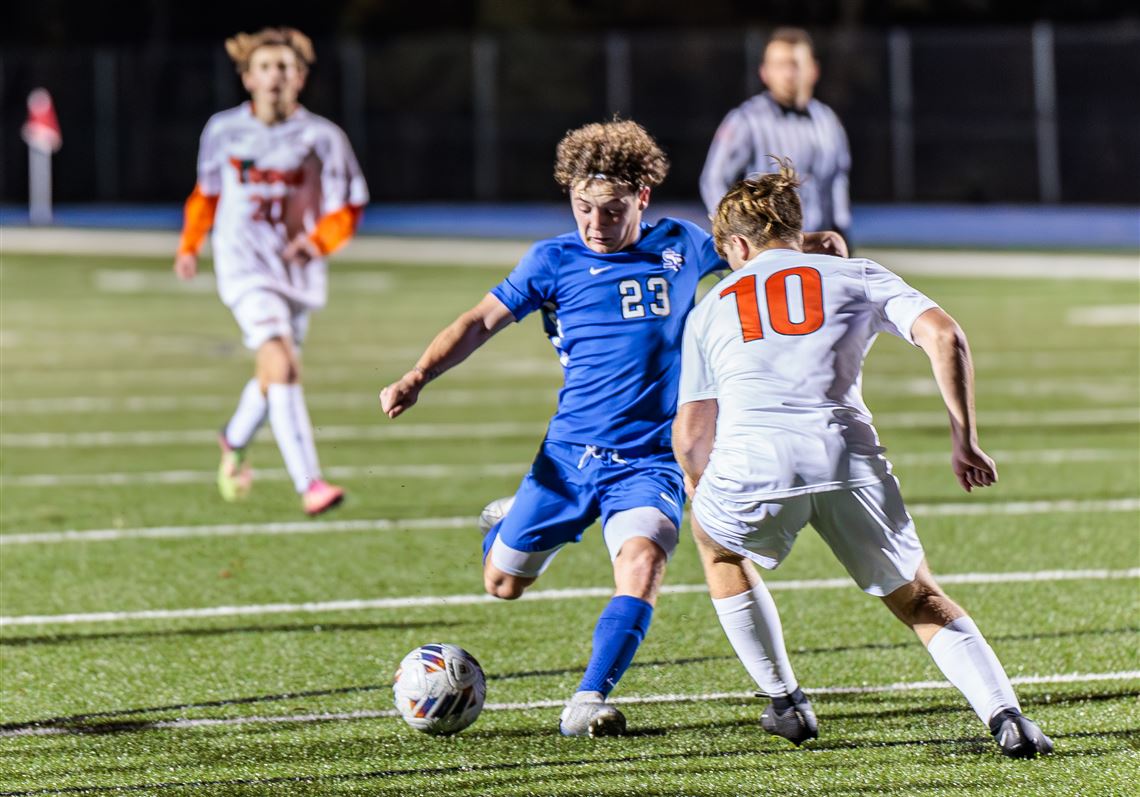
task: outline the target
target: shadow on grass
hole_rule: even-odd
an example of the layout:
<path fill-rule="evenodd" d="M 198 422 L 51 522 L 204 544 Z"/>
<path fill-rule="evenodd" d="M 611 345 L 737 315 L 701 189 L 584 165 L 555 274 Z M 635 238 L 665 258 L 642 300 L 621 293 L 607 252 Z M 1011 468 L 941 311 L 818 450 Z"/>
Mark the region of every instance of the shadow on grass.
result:
<path fill-rule="evenodd" d="M 202 637 L 267 633 L 327 633 L 420 628 L 425 627 L 452 627 L 466 624 L 458 621 L 434 621 L 430 622 L 354 623 L 301 623 L 224 627 L 168 629 L 160 630 L 112 632 L 90 634 L 53 634 L 0 638 L 0 647 L 23 647 L 39 645 L 58 645 L 96 641 L 159 638 Z"/>
<path fill-rule="evenodd" d="M 409 776 L 419 778 L 460 776 L 467 777 L 516 771 L 537 771 L 533 777 L 544 782 L 561 776 L 550 774 L 562 768 L 586 766 L 596 767 L 615 764 L 639 769 L 652 762 L 727 760 L 750 757 L 789 756 L 803 755 L 800 751 L 787 747 L 772 749 L 747 747 L 742 749 L 712 751 L 690 750 L 603 758 L 598 756 L 559 760 L 533 760 L 480 764 L 463 764 L 425 768 L 402 768 L 331 774 L 187 781 L 167 781 L 115 786 L 81 786 L 1 792 L 0 797 L 28 797 L 55 794 L 142 793 L 178 789 L 237 789 L 243 787 L 322 785 L 384 780 Z M 948 756 L 970 754 L 996 756 L 992 743 L 977 737 L 954 737 L 883 741 L 851 740 L 813 741 L 804 749 L 815 753 L 840 752 L 853 750 L 928 747 Z M 1131 740 L 1140 737 L 1140 727 L 1125 730 L 1054 735 L 1056 740 L 1111 737 Z M 829 788 L 829 794 L 882 794 L 882 784 L 852 784 L 839 788 Z M 934 792 L 952 786 L 960 788 L 961 782 L 949 784 L 933 780 L 907 784 L 908 793 Z M 1062 748 L 1051 758 L 1078 758 L 1098 757 L 1105 752 L 1081 750 L 1066 751 Z M 408 786 L 392 784 L 389 793 L 406 794 Z M 646 795 L 676 793 L 641 790 Z M 1010 762 L 1011 767 L 1027 762 Z M 383 790 L 369 793 L 381 794 Z"/>

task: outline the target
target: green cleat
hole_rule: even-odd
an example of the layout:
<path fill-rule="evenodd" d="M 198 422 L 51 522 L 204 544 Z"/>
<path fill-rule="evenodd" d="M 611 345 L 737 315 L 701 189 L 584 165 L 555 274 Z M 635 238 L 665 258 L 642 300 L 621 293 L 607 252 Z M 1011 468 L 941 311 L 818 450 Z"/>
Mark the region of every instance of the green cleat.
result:
<path fill-rule="evenodd" d="M 219 435 L 219 442 L 222 452 L 221 460 L 218 471 L 217 483 L 220 494 L 225 501 L 230 502 L 238 501 L 247 498 L 251 490 L 253 478 L 252 469 L 247 457 L 246 450 L 233 448 L 227 442 L 224 435 Z"/>

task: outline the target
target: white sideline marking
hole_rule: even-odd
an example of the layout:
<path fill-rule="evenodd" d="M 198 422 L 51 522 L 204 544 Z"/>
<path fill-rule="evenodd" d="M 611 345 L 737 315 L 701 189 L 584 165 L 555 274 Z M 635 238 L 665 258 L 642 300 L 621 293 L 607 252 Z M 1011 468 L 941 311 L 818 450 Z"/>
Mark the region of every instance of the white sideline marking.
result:
<path fill-rule="evenodd" d="M 102 542 L 129 539 L 175 539 L 261 535 L 282 535 L 349 532 L 394 531 L 404 529 L 445 529 L 474 527 L 477 519 L 467 516 L 431 518 L 342 520 L 338 521 L 299 521 L 291 522 L 152 527 L 115 529 L 71 530 L 0 535 L 0 546 L 23 544 L 46 544 L 70 542 Z M 914 504 L 907 507 L 912 516 L 961 516 L 1099 512 L 1128 512 L 1140 510 L 1140 498 L 1081 501 L 1069 500 L 995 503 L 950 502 L 937 504 Z"/>
<path fill-rule="evenodd" d="M 100 292 L 118 294 L 161 293 L 173 294 L 200 293 L 212 294 L 217 291 L 215 275 L 208 271 L 199 273 L 194 280 L 187 282 L 180 281 L 167 271 L 139 269 L 98 269 L 93 276 L 95 289 Z M 387 293 L 393 289 L 396 280 L 389 274 L 381 272 L 344 272 L 336 274 L 334 289 L 354 293 Z"/>
<path fill-rule="evenodd" d="M 376 424 L 359 426 L 322 426 L 315 429 L 317 441 L 423 439 L 482 439 L 490 437 L 540 435 L 545 428 L 545 422 L 517 423 L 505 422 L 475 425 L 469 423 L 393 424 L 381 417 Z M 131 447 L 206 444 L 217 439 L 217 429 L 118 432 L 110 431 L 67 433 L 16 433 L 0 435 L 0 446 L 11 448 Z M 1059 410 L 1039 412 L 986 412 L 980 414 L 980 424 L 991 427 L 1019 427 L 1140 424 L 1140 406 L 1085 410 Z M 946 426 L 946 412 L 901 412 L 876 415 L 876 424 L 882 428 L 921 428 Z"/>
<path fill-rule="evenodd" d="M 423 596 L 296 603 L 286 603 L 182 609 L 168 609 L 47 615 L 31 615 L 0 617 L 0 627 L 113 622 L 127 620 L 177 619 L 282 614 L 300 614 L 377 609 L 402 609 L 418 607 L 449 607 L 502 602 L 486 594 L 456 594 L 440 596 Z M 1140 577 L 1140 567 L 1121 570 L 1101 569 L 949 574 L 937 577 L 944 584 L 981 584 L 1084 580 L 1116 580 Z M 613 594 L 613 586 L 602 587 L 537 590 L 524 593 L 519 601 L 551 601 L 606 597 Z M 772 590 L 797 590 L 857 588 L 849 578 L 771 581 L 765 583 Z M 706 592 L 706 584 L 683 584 L 662 586 L 661 594 L 684 594 Z"/>
<path fill-rule="evenodd" d="M 0 487 L 46 488 L 65 486 L 136 486 L 146 484 L 185 485 L 214 483 L 217 470 L 170 470 L 153 472 L 115 472 L 92 474 L 31 474 L 0 476 Z M 439 479 L 443 478 L 521 475 L 529 469 L 530 462 L 514 463 L 449 464 L 334 466 L 325 469 L 326 476 L 334 479 L 390 478 Z M 1014 464 L 1046 465 L 1069 464 L 1080 462 L 1140 462 L 1140 452 L 1121 449 L 1044 449 L 1040 450 L 989 451 L 999 465 Z M 888 456 L 895 467 L 927 467 L 949 465 L 949 451 Z M 290 481 L 285 469 L 257 469 L 255 475 L 257 481 Z"/>
<path fill-rule="evenodd" d="M 260 724 L 330 722 L 399 717 L 399 712 L 393 709 L 268 716 L 163 720 L 131 726 L 131 730 L 168 730 Z M 845 686 L 827 686 L 807 689 L 809 696 L 874 694 L 953 689 L 953 685 L 946 681 L 916 681 L 877 685 Z M 611 702 L 622 705 L 636 705 L 757 699 L 754 692 L 715 692 L 699 694 L 665 694 L 616 697 Z M 1078 683 L 1130 680 L 1140 679 L 1140 670 L 1092 673 L 1066 673 L 1010 677 L 1012 685 Z M 485 704 L 483 711 L 524 711 L 560 708 L 565 705 L 565 699 L 547 699 L 535 701 Z M 78 734 L 85 731 L 65 726 L 44 726 L 0 730 L 0 738 Z"/>
<path fill-rule="evenodd" d="M 1131 326 L 1140 325 L 1140 305 L 1107 305 L 1103 306 L 1095 306 L 1079 307 L 1069 310 L 1067 317 L 1068 324 L 1076 326 Z"/>
<path fill-rule="evenodd" d="M 902 274 L 921 274 L 948 277 L 997 278 L 1137 280 L 1140 275 L 1134 255 L 1043 252 L 1028 253 L 993 250 L 942 251 L 871 248 L 859 252 Z M 415 238 L 362 235 L 354 237 L 334 258 L 339 262 L 391 263 L 448 266 L 492 266 L 506 273 L 525 254 L 532 241 L 445 238 Z M 9 226 L 4 229 L 5 253 L 48 253 L 86 256 L 92 255 L 169 257 L 178 248 L 178 232 L 54 228 L 45 230 Z M 567 213 L 567 230 L 573 225 Z M 332 282 L 335 289 L 337 277 Z"/>
<path fill-rule="evenodd" d="M 217 471 L 173 470 L 156 472 L 117 472 L 98 474 L 34 474 L 0 477 L 0 488 L 24 487 L 28 488 L 70 486 L 134 486 L 146 484 L 184 485 L 213 483 L 217 477 Z M 345 466 L 322 468 L 327 478 L 334 479 L 376 478 L 443 479 L 448 478 L 497 476 L 517 474 L 520 478 L 528 470 L 530 462 L 520 463 L 489 463 L 466 465 L 427 464 L 394 466 L 390 465 Z M 258 469 L 254 472 L 257 481 L 290 481 L 292 477 L 283 469 Z"/>

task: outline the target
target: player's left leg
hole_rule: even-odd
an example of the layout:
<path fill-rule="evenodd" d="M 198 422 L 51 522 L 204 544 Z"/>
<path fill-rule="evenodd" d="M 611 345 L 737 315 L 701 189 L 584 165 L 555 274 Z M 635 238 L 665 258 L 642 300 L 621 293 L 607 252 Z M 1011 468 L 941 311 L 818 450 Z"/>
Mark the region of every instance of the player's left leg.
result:
<path fill-rule="evenodd" d="M 974 622 L 963 609 L 944 593 L 923 560 L 913 580 L 883 597 L 883 601 L 897 617 L 914 631 L 946 678 L 964 695 L 978 716 L 989 728 L 1003 754 L 1011 757 L 1028 758 L 1052 752 L 1053 744 L 1037 725 L 1023 715 L 1011 683 L 998 658 Z"/>
<path fill-rule="evenodd" d="M 587 464 L 597 479 L 603 522 L 603 535 L 613 563 L 615 592 L 596 622 L 589 661 L 577 690 L 561 716 L 560 731 L 565 735 L 618 735 L 625 732 L 626 720 L 617 708 L 605 702 L 630 665 L 648 631 L 667 563 L 676 547 L 684 497 L 681 473 L 671 455 L 655 455 L 631 461 L 610 452 L 595 452 Z"/>
<path fill-rule="evenodd" d="M 1052 752 L 1052 742 L 1036 725 L 1023 716 L 1011 684 L 999 660 L 971 618 L 943 592 L 929 571 L 913 522 L 905 508 L 894 477 L 866 487 L 817 494 L 813 499 L 813 524 L 864 592 L 880 597 L 894 615 L 914 631 L 946 678 L 960 690 L 984 724 L 988 725 L 1005 756 L 1028 757 Z"/>

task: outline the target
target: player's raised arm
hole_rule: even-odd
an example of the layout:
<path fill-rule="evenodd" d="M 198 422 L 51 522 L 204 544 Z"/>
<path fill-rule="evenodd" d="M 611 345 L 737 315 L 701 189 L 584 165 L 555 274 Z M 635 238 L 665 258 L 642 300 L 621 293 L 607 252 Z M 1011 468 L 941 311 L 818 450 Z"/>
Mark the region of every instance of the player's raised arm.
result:
<path fill-rule="evenodd" d="M 492 294 L 487 294 L 476 306 L 460 315 L 457 319 L 438 333 L 412 368 L 399 379 L 381 390 L 379 395 L 382 411 L 394 419 L 416 403 L 419 393 L 426 384 L 460 363 L 500 330 L 516 319 L 499 299 Z"/>
<path fill-rule="evenodd" d="M 999 479 L 994 461 L 978 445 L 974 397 L 974 374 L 969 346 L 964 332 L 954 319 L 939 308 L 932 308 L 921 314 L 914 322 L 911 332 L 914 341 L 929 357 L 934 375 L 944 402 L 949 412 L 952 444 L 952 468 L 961 486 L 969 493 L 973 487 L 990 486 Z"/>

